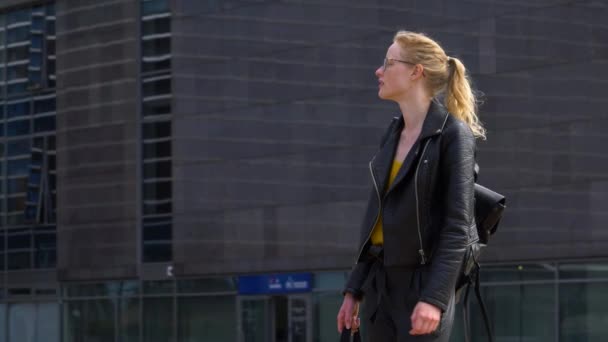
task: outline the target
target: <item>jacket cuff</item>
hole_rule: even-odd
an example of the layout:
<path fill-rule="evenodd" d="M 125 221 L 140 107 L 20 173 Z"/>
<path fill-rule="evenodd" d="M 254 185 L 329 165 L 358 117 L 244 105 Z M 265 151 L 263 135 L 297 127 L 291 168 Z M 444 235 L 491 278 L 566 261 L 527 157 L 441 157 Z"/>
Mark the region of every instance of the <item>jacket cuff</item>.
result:
<path fill-rule="evenodd" d="M 430 304 L 440 309 L 443 314 L 447 309 L 447 305 L 436 299 L 428 297 L 421 297 L 419 300 L 428 304 Z"/>
<path fill-rule="evenodd" d="M 361 301 L 364 295 L 364 292 L 360 290 L 352 288 L 348 287 L 350 288 L 346 288 L 342 291 L 342 295 L 344 296 L 348 293 L 350 293 L 353 297 L 355 299 L 358 301 Z"/>

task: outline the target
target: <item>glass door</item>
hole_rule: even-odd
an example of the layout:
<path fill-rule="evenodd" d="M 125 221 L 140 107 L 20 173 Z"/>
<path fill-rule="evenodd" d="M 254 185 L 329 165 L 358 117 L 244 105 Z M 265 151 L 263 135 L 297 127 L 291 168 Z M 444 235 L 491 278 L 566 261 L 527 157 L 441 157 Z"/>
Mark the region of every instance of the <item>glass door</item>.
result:
<path fill-rule="evenodd" d="M 290 295 L 288 298 L 288 313 L 289 337 L 288 342 L 312 342 L 311 295 Z"/>
<path fill-rule="evenodd" d="M 238 321 L 239 333 L 239 342 L 272 342 L 274 334 L 272 334 L 272 311 L 270 305 L 270 297 L 264 296 L 256 296 L 254 297 L 240 297 L 237 302 Z"/>

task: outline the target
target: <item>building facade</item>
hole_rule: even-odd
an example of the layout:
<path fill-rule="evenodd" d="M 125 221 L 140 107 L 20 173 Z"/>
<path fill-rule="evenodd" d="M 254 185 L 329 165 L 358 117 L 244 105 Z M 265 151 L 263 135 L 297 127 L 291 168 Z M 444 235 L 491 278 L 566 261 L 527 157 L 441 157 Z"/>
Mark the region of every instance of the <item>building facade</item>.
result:
<path fill-rule="evenodd" d="M 375 74 L 397 29 L 423 31 L 442 43 L 449 55 L 462 59 L 481 95 L 480 117 L 488 130 L 488 140 L 478 142 L 479 181 L 507 195 L 509 208 L 497 234 L 483 256 L 482 289 L 497 341 L 604 341 L 608 335 L 608 231 L 604 223 L 608 210 L 608 159 L 603 147 L 608 142 L 605 93 L 608 88 L 608 2 L 595 0 L 565 1 L 401 1 L 107 0 L 3 1 L 0 11 L 0 342 L 194 341 L 321 342 L 338 340 L 334 322 L 341 300 L 341 290 L 354 259 L 360 220 L 372 184 L 366 167 L 391 116 L 399 115 L 396 105 L 378 100 Z M 483 340 L 485 332 L 474 300 L 468 313 L 473 340 Z M 462 315 L 458 315 L 452 341 L 463 341 Z"/>

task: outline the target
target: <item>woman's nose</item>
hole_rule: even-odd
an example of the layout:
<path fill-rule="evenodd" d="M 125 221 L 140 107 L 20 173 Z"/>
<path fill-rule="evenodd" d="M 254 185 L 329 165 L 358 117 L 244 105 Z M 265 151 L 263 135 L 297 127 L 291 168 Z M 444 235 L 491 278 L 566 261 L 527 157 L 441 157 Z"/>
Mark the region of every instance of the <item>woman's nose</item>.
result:
<path fill-rule="evenodd" d="M 375 74 L 378 78 L 379 77 L 381 76 L 383 71 L 383 67 L 381 66 L 377 68 L 375 72 Z"/>

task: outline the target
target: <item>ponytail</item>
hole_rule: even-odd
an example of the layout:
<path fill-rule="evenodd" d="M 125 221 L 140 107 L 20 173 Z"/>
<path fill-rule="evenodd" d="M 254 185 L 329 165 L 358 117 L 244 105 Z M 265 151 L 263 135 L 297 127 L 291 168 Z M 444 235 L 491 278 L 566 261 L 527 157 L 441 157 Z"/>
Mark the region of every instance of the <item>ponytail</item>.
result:
<path fill-rule="evenodd" d="M 457 118 L 466 123 L 471 129 L 475 136 L 485 139 L 486 132 L 477 116 L 477 102 L 464 66 L 458 58 L 448 57 L 439 44 L 424 34 L 407 31 L 398 31 L 395 35 L 393 40 L 408 54 L 402 57 L 416 64 L 422 64 L 426 75 L 426 85 L 432 98 L 444 92 L 444 103 L 448 111 Z"/>
<path fill-rule="evenodd" d="M 476 98 L 471 88 L 469 80 L 467 76 L 465 67 L 459 59 L 452 57 L 447 57 L 449 73 L 444 101 L 444 103 L 449 112 L 469 125 L 475 136 L 485 139 L 486 135 L 486 131 L 481 124 L 477 115 L 477 105 Z"/>

